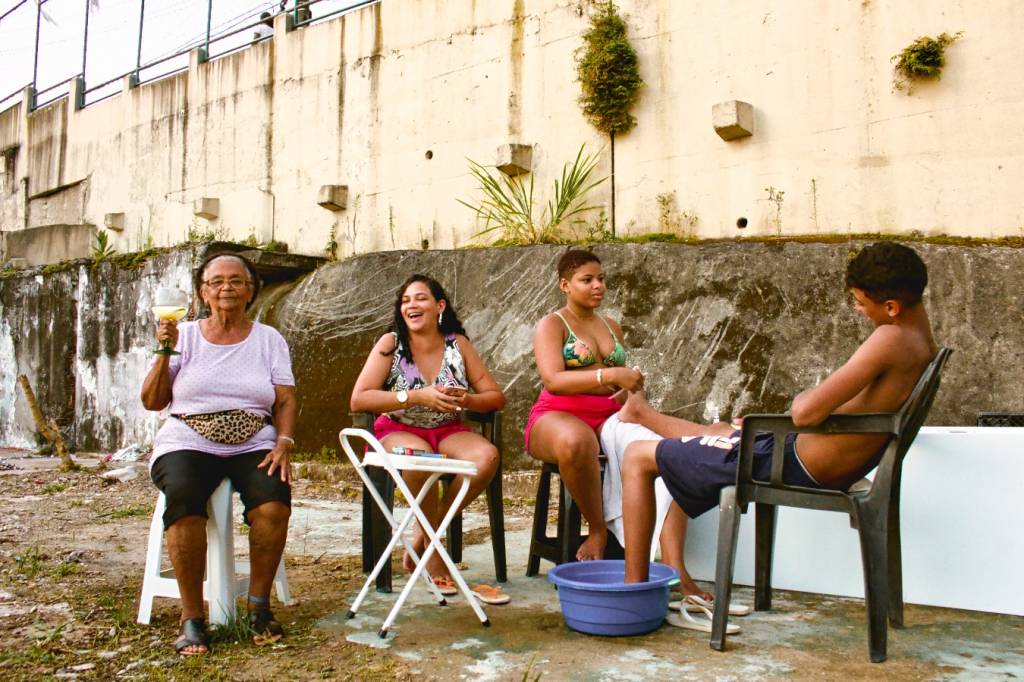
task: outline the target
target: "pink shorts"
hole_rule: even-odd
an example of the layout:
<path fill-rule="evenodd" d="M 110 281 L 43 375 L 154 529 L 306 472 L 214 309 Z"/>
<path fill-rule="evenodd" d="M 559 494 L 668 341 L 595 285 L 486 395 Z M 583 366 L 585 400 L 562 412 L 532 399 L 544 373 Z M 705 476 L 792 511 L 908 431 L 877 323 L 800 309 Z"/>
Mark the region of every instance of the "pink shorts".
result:
<path fill-rule="evenodd" d="M 400 432 L 412 434 L 422 439 L 428 443 L 432 452 L 437 453 L 440 442 L 452 435 L 463 432 L 471 432 L 470 428 L 461 421 L 457 421 L 437 427 L 429 428 L 416 427 L 400 423 L 385 414 L 378 417 L 374 423 L 374 433 L 378 441 L 393 433 Z"/>
<path fill-rule="evenodd" d="M 546 413 L 554 411 L 564 412 L 576 417 L 596 431 L 609 417 L 619 411 L 622 405 L 609 396 L 604 396 L 588 394 L 564 395 L 555 395 L 543 389 L 531 410 L 524 432 L 526 448 L 529 452 L 529 439 L 532 428 L 538 419 Z"/>

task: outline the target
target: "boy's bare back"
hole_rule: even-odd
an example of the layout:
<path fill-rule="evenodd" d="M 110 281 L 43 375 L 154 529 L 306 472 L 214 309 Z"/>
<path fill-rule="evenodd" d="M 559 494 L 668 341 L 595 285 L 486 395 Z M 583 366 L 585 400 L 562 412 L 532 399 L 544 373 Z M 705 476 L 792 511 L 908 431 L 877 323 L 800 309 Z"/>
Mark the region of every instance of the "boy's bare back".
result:
<path fill-rule="evenodd" d="M 914 252 L 905 246 L 883 242 L 866 248 L 850 265 L 847 278 L 858 312 L 874 324 L 874 330 L 845 364 L 819 385 L 798 395 L 793 401 L 792 416 L 796 426 L 816 425 L 833 413 L 849 414 L 896 411 L 905 402 L 922 374 L 938 351 L 924 304 L 919 298 L 928 278 L 923 264 Z M 888 438 L 886 434 L 845 434 L 835 435 L 801 434 L 796 443 L 798 456 L 810 475 L 823 485 L 840 489 L 849 486 L 876 465 Z M 893 280 L 900 286 L 893 290 Z"/>

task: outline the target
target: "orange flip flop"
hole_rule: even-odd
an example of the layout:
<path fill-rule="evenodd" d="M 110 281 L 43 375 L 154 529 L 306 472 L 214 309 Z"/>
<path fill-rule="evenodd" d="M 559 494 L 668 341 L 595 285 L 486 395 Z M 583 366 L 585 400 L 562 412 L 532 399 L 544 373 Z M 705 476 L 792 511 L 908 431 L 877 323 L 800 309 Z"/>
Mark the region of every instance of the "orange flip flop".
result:
<path fill-rule="evenodd" d="M 448 577 L 441 575 L 433 577 L 433 583 L 438 589 L 441 595 L 446 596 L 451 596 L 458 593 L 457 587 L 454 581 Z"/>
<path fill-rule="evenodd" d="M 506 594 L 498 587 L 485 584 L 479 584 L 470 588 L 475 597 L 484 603 L 491 605 L 502 605 L 510 602 L 510 597 Z"/>

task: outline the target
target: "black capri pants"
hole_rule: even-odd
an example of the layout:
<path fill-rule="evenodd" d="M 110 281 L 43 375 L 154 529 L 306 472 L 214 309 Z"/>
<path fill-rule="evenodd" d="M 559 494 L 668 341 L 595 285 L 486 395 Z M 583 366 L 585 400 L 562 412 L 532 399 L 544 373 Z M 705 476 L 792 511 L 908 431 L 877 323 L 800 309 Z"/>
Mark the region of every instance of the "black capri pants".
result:
<path fill-rule="evenodd" d="M 151 479 L 166 497 L 166 508 L 162 518 L 165 530 L 182 517 L 197 516 L 208 518 L 207 504 L 211 495 L 225 478 L 230 479 L 232 487 L 239 492 L 245 510 L 243 518 L 249 524 L 248 511 L 270 501 L 278 501 L 290 508 L 291 494 L 290 485 L 281 481 L 279 469 L 268 477 L 267 468 L 256 468 L 270 450 L 262 450 L 225 457 L 192 450 L 180 450 L 167 453 L 159 457 L 151 468 Z"/>

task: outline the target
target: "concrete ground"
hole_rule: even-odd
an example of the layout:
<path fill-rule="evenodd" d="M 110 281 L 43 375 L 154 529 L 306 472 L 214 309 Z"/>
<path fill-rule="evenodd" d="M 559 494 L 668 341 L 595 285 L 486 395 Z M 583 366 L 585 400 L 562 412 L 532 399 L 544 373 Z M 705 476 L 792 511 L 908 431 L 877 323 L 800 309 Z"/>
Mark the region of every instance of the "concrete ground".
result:
<path fill-rule="evenodd" d="M 890 631 L 888 662 L 872 665 L 868 659 L 866 618 L 862 600 L 789 592 L 776 593 L 772 611 L 731 619 L 741 627 L 741 633 L 730 638 L 726 653 L 710 650 L 707 635 L 666 625 L 648 635 L 616 638 L 592 636 L 569 630 L 562 619 L 557 593 L 544 574 L 530 579 L 524 576 L 529 539 L 528 518 L 508 518 L 509 582 L 503 586 L 513 600 L 506 606 L 483 606 L 492 624 L 483 628 L 461 596 L 450 597 L 448 607 L 437 606 L 423 585 L 415 585 L 386 640 L 379 639 L 378 630 L 406 580 L 397 575 L 393 594 L 371 593 L 355 618 L 348 621 L 345 611 L 326 615 L 316 627 L 345 634 L 346 639 L 400 657 L 422 675 L 479 680 L 532 680 L 536 678 L 579 680 L 708 679 L 729 680 L 784 678 L 884 678 L 947 680 L 1014 679 L 1024 677 L 1024 618 L 910 605 L 906 609 L 906 628 Z M 336 503 L 315 502 L 316 512 L 304 504 L 296 508 L 293 543 L 301 537 L 307 551 L 315 551 L 316 535 L 302 528 L 315 526 L 329 536 L 345 528 L 326 529 L 314 518 L 321 513 L 356 524 L 359 508 L 332 509 Z M 490 543 L 484 533 L 470 533 L 484 542 L 466 547 L 463 572 L 469 584 L 494 580 Z M 752 604 L 752 589 L 740 587 L 733 598 L 740 603 Z M 467 528 L 484 526 L 486 517 L 471 513 Z M 542 561 L 542 573 L 551 565 Z"/>

